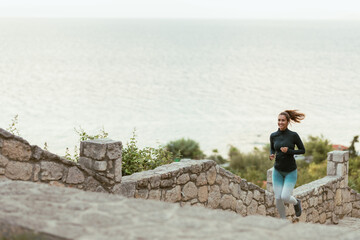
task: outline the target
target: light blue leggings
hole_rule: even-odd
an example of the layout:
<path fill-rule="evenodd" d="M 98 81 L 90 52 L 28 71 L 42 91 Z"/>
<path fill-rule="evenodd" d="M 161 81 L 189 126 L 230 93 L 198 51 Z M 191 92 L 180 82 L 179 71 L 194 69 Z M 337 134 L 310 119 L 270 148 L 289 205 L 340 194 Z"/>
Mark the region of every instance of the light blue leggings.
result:
<path fill-rule="evenodd" d="M 284 203 L 288 203 L 297 204 L 297 202 L 296 198 L 292 196 L 292 193 L 296 183 L 297 179 L 297 171 L 296 169 L 290 172 L 285 172 L 279 171 L 274 168 L 273 167 L 273 172 L 272 176 L 274 193 L 276 201 L 276 206 L 280 215 L 281 219 L 286 219 L 286 216 L 285 207 Z"/>

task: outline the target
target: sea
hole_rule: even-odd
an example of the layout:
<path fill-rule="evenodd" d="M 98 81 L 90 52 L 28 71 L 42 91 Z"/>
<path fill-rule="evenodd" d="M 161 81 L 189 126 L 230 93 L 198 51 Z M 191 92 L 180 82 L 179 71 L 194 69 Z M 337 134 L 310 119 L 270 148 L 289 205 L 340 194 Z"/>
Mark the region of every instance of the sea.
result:
<path fill-rule="evenodd" d="M 348 146 L 355 135 L 360 135 L 360 21 L 304 20 L 241 20 L 181 19 L 19 19 L 0 18 L 0 128 L 8 129 L 18 115 L 15 127 L 21 136 L 32 144 L 42 147 L 46 144 L 51 152 L 64 155 L 66 147 L 72 150 L 79 142 L 79 137 L 75 130 L 81 128 L 91 135 L 97 135 L 102 128 L 109 133 L 109 138 L 121 141 L 125 147 L 135 131 L 139 147 L 156 147 L 181 138 L 196 140 L 206 154 L 210 156 L 215 149 L 225 158 L 231 145 L 243 152 L 248 152 L 269 144 L 269 135 L 277 129 L 277 115 L 285 109 L 297 109 L 306 114 L 306 118 L 299 124 L 292 124 L 289 128 L 298 133 L 304 142 L 310 136 L 321 136 L 332 143 Z"/>

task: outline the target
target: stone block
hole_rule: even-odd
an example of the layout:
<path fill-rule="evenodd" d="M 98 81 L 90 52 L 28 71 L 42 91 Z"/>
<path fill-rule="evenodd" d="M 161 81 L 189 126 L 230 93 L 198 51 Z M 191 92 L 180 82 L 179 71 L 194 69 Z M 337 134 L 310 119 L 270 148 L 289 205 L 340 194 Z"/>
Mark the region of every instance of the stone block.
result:
<path fill-rule="evenodd" d="M 261 196 L 261 194 L 258 190 L 254 190 L 253 195 L 254 193 L 253 197 L 255 200 L 259 201 Z"/>
<path fill-rule="evenodd" d="M 259 205 L 256 213 L 258 215 L 266 216 L 266 207 L 263 205 Z"/>
<path fill-rule="evenodd" d="M 257 201 L 254 200 L 253 199 L 247 208 L 247 214 L 249 215 L 253 215 L 257 213 L 258 204 Z"/>
<path fill-rule="evenodd" d="M 121 182 L 122 176 L 122 158 L 117 158 L 119 159 L 114 160 L 114 178 L 116 179 L 114 179 L 117 183 Z"/>
<path fill-rule="evenodd" d="M 336 191 L 335 198 L 335 204 L 337 205 L 341 205 L 342 203 L 342 191 L 341 189 L 337 189 Z"/>
<path fill-rule="evenodd" d="M 157 188 L 159 187 L 161 182 L 161 178 L 160 175 L 156 175 L 151 177 L 150 178 L 150 184 L 151 188 Z"/>
<path fill-rule="evenodd" d="M 197 186 L 201 186 L 207 184 L 206 174 L 204 173 L 200 173 L 198 177 L 197 176 L 196 184 Z"/>
<path fill-rule="evenodd" d="M 247 194 L 246 198 L 244 203 L 248 206 L 249 206 L 253 199 L 253 194 L 250 190 Z"/>
<path fill-rule="evenodd" d="M 190 175 L 190 179 L 192 182 L 196 182 L 197 178 L 197 174 L 192 174 Z"/>
<path fill-rule="evenodd" d="M 0 175 L 4 175 L 5 173 L 5 168 L 0 168 Z"/>
<path fill-rule="evenodd" d="M 148 197 L 149 192 L 148 189 L 139 189 L 141 190 L 136 190 L 135 194 L 135 198 L 138 198 L 147 199 Z"/>
<path fill-rule="evenodd" d="M 246 207 L 241 200 L 237 200 L 239 201 L 236 201 L 235 211 L 243 216 L 246 216 L 247 212 L 247 208 Z"/>
<path fill-rule="evenodd" d="M 326 213 L 324 212 L 320 214 L 319 218 L 319 222 L 322 224 L 324 224 L 325 223 L 327 218 L 326 217 Z"/>
<path fill-rule="evenodd" d="M 198 190 L 198 196 L 199 202 L 206 202 L 208 199 L 208 186 L 201 186 Z"/>
<path fill-rule="evenodd" d="M 107 170 L 107 162 L 105 161 L 93 161 L 93 165 L 92 168 L 97 171 L 103 171 Z"/>
<path fill-rule="evenodd" d="M 5 176 L 10 179 L 15 180 L 20 180 L 27 181 L 31 179 L 33 172 L 33 165 L 31 164 L 26 162 L 10 161 L 7 165 L 5 169 Z"/>
<path fill-rule="evenodd" d="M 215 183 L 221 185 L 222 181 L 222 177 L 219 173 L 216 177 Z"/>
<path fill-rule="evenodd" d="M 338 163 L 336 167 L 336 175 L 341 176 L 343 176 L 347 174 L 347 173 L 344 163 Z"/>
<path fill-rule="evenodd" d="M 39 147 L 35 145 L 36 146 L 32 146 L 32 152 L 31 159 L 35 161 L 39 161 L 42 157 L 43 153 L 43 150 Z"/>
<path fill-rule="evenodd" d="M 85 168 L 92 169 L 93 164 L 93 160 L 89 158 L 84 157 L 80 157 L 78 162 L 81 166 Z"/>
<path fill-rule="evenodd" d="M 29 161 L 32 153 L 31 151 L 31 147 L 28 145 L 18 141 L 14 140 L 4 140 L 3 142 L 2 151 L 2 155 L 10 159 L 20 161 Z"/>
<path fill-rule="evenodd" d="M 202 167 L 201 163 L 197 163 L 197 164 L 192 165 L 190 169 L 191 173 L 196 174 L 200 173 L 202 169 Z"/>
<path fill-rule="evenodd" d="M 39 176 L 41 169 L 40 165 L 39 164 L 35 164 L 34 166 L 34 170 L 33 179 L 35 182 L 39 181 Z"/>
<path fill-rule="evenodd" d="M 235 210 L 236 208 L 236 200 L 233 196 L 229 195 L 223 195 L 220 201 L 220 207 L 225 210 L 228 209 Z"/>
<path fill-rule="evenodd" d="M 116 194 L 119 194 L 129 198 L 131 198 L 135 196 L 136 184 L 136 182 L 134 181 L 122 181 L 122 183 L 118 184 L 116 184 L 113 188 L 112 192 Z"/>
<path fill-rule="evenodd" d="M 45 181 L 54 180 L 60 180 L 63 176 L 64 166 L 61 164 L 53 162 L 44 161 L 40 163 L 41 171 L 41 180 Z"/>
<path fill-rule="evenodd" d="M 220 189 L 221 193 L 229 194 L 230 192 L 229 183 L 229 179 L 227 177 L 223 177 L 222 184 L 221 183 Z"/>
<path fill-rule="evenodd" d="M 327 163 L 327 176 L 335 176 L 336 174 L 336 166 L 335 162 L 329 161 Z"/>
<path fill-rule="evenodd" d="M 165 201 L 170 202 L 177 202 L 181 200 L 181 188 L 179 185 L 170 190 L 166 191 L 165 196 Z"/>
<path fill-rule="evenodd" d="M 214 166 L 210 168 L 206 174 L 206 177 L 209 185 L 213 185 L 215 182 L 216 180 L 217 182 L 217 175 L 215 166 Z"/>
<path fill-rule="evenodd" d="M 137 183 L 137 188 L 146 188 L 148 187 L 149 179 L 147 178 L 142 178 L 138 180 Z"/>
<path fill-rule="evenodd" d="M 114 141 L 112 142 L 108 142 L 107 145 L 107 149 L 106 156 L 111 160 L 115 160 L 121 158 L 122 154 L 122 142 L 120 141 Z"/>
<path fill-rule="evenodd" d="M 230 186 L 229 186 L 231 193 L 236 199 L 240 199 L 240 195 L 241 189 L 239 184 L 234 183 L 230 183 Z"/>
<path fill-rule="evenodd" d="M 274 204 L 274 195 L 272 194 L 266 194 L 265 197 L 265 203 L 267 207 L 273 206 Z"/>
<path fill-rule="evenodd" d="M 172 179 L 163 179 L 165 180 L 161 180 L 161 182 L 160 186 L 163 188 L 165 188 L 172 187 L 172 186 L 174 182 L 174 180 Z"/>
<path fill-rule="evenodd" d="M 156 200 L 160 200 L 161 198 L 161 190 L 159 189 L 155 189 L 157 190 L 151 190 L 149 191 L 149 195 L 148 199 Z"/>
<path fill-rule="evenodd" d="M 188 173 L 185 173 L 181 175 L 177 178 L 177 184 L 178 184 L 182 185 L 188 183 L 186 182 L 190 181 L 190 177 Z"/>
<path fill-rule="evenodd" d="M 80 156 L 90 158 L 96 160 L 105 160 L 105 156 L 107 148 L 106 140 L 90 140 L 86 141 L 82 141 L 80 144 Z"/>
<path fill-rule="evenodd" d="M 210 189 L 208 198 L 208 202 L 207 207 L 214 209 L 218 207 L 220 203 L 221 195 L 219 186 L 215 185 L 211 186 Z"/>
<path fill-rule="evenodd" d="M 349 152 L 339 151 L 332 151 L 331 153 L 333 154 L 332 159 L 332 161 L 337 162 L 345 162 L 345 160 L 348 155 L 349 154 L 345 154 Z"/>
<path fill-rule="evenodd" d="M 197 197 L 198 193 L 198 190 L 196 186 L 193 182 L 188 182 L 188 183 L 184 185 L 182 192 L 183 196 L 183 200 L 188 201 L 186 200 L 192 199 L 196 197 Z"/>
<path fill-rule="evenodd" d="M 273 167 L 267 170 L 267 182 L 272 183 L 272 179 Z"/>
<path fill-rule="evenodd" d="M 345 203 L 343 206 L 343 214 L 346 215 L 350 214 L 352 211 L 352 204 L 350 203 Z"/>
<path fill-rule="evenodd" d="M 79 184 L 84 182 L 85 178 L 85 177 L 82 171 L 80 171 L 76 166 L 69 168 L 68 175 L 67 173 L 66 183 L 71 184 Z"/>
<path fill-rule="evenodd" d="M 4 156 L 0 154 L 0 167 L 6 167 L 7 163 L 8 165 L 9 160 Z"/>

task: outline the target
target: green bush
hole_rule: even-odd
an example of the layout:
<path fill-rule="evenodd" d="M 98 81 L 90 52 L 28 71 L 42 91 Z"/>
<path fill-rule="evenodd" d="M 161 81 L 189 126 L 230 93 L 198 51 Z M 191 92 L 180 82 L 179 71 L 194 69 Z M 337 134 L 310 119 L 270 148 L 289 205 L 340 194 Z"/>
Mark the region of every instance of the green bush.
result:
<path fill-rule="evenodd" d="M 310 156 L 312 157 L 312 161 L 316 163 L 320 163 L 325 160 L 327 159 L 327 153 L 333 150 L 330 141 L 322 136 L 320 137 L 316 136 L 316 137 L 310 135 L 307 140 L 304 144 L 306 149 L 305 156 Z"/>
<path fill-rule="evenodd" d="M 199 143 L 195 141 L 190 139 L 185 139 L 184 138 L 170 142 L 166 145 L 166 149 L 173 154 L 174 158 L 184 158 L 197 159 L 201 159 L 205 157 L 205 155 L 200 149 Z"/>
<path fill-rule="evenodd" d="M 173 161 L 173 156 L 171 152 L 167 151 L 167 149 L 161 146 L 157 148 L 146 147 L 143 149 L 139 149 L 137 146 L 136 134 L 134 129 L 133 136 L 129 142 L 122 152 L 122 172 L 123 176 L 132 174 L 136 172 L 142 172 L 140 171 L 150 170 L 162 165 L 172 163 Z"/>
<path fill-rule="evenodd" d="M 220 165 L 225 163 L 228 161 L 219 154 L 217 149 L 214 149 L 213 152 L 214 153 L 206 158 L 209 159 L 213 160 L 218 164 Z"/>
<path fill-rule="evenodd" d="M 263 182 L 267 180 L 267 170 L 273 166 L 273 161 L 269 161 L 269 145 L 267 145 L 262 149 L 254 148 L 252 152 L 246 153 L 241 153 L 235 146 L 230 146 L 229 155 L 230 166 L 229 166 L 228 170 L 251 182 L 252 182 L 264 188 Z"/>

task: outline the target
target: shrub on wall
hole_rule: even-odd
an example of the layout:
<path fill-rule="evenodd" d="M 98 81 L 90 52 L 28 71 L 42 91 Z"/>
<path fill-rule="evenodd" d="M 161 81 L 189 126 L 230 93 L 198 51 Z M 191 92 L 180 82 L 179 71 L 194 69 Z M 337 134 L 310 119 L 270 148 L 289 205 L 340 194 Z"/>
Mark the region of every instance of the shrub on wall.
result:
<path fill-rule="evenodd" d="M 186 139 L 182 138 L 174 141 L 169 142 L 166 146 L 166 149 L 172 153 L 174 157 L 175 158 L 184 158 L 197 159 L 201 159 L 205 157 L 205 155 L 200 148 L 199 143 L 191 139 Z"/>
<path fill-rule="evenodd" d="M 312 161 L 316 163 L 320 163 L 325 160 L 327 159 L 327 153 L 333 150 L 330 141 L 322 136 L 320 137 L 316 136 L 316 137 L 310 135 L 307 140 L 304 144 L 306 149 L 305 156 L 312 156 Z"/>
<path fill-rule="evenodd" d="M 134 129 L 133 136 L 125 148 L 123 148 L 122 155 L 122 172 L 123 176 L 130 175 L 134 173 L 153 169 L 161 165 L 168 164 L 173 162 L 173 156 L 171 152 L 167 151 L 167 149 L 161 146 L 157 148 L 146 147 L 143 149 L 138 148 L 137 144 L 136 135 Z"/>

